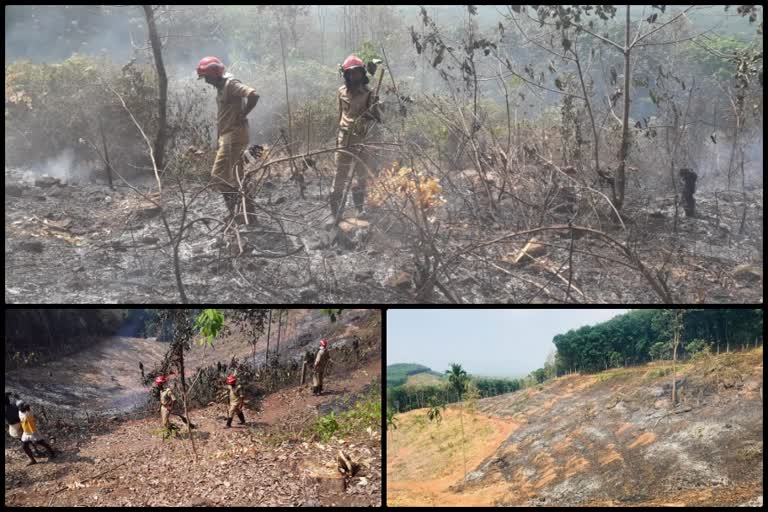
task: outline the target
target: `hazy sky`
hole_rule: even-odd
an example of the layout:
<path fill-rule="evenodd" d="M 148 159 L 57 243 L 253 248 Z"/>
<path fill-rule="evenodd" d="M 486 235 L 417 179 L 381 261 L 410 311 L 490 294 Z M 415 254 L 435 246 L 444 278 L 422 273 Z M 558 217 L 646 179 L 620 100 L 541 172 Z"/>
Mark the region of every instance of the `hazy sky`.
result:
<path fill-rule="evenodd" d="M 425 365 L 436 371 L 442 372 L 453 362 L 461 363 L 469 373 L 504 376 L 523 375 L 542 366 L 548 353 L 555 348 L 552 342 L 554 336 L 584 325 L 594 325 L 628 311 L 627 309 L 533 309 L 465 310 L 449 309 L 437 310 L 411 309 L 405 310 L 389 309 L 387 313 L 387 364 L 402 363 L 416 363 Z"/>

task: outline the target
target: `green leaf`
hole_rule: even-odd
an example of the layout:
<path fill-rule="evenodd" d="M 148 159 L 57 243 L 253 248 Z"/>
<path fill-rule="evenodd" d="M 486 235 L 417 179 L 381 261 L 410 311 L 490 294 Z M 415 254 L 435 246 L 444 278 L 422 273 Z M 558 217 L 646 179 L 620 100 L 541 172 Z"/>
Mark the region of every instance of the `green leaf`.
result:
<path fill-rule="evenodd" d="M 224 321 L 224 316 L 215 309 L 204 309 L 197 318 L 194 327 L 203 335 L 204 339 L 200 339 L 198 343 L 202 344 L 207 343 L 208 345 L 213 346 L 213 341 L 222 329 Z"/>

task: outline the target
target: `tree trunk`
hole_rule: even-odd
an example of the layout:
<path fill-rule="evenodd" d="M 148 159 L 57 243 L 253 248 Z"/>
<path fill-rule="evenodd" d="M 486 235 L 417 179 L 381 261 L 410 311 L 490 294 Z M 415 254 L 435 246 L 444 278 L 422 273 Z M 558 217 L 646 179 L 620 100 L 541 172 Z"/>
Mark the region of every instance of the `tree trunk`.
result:
<path fill-rule="evenodd" d="M 150 5 L 142 5 L 147 20 L 148 30 L 158 76 L 159 96 L 159 102 L 158 107 L 159 111 L 158 124 L 158 129 L 155 141 L 154 150 L 155 161 L 158 169 L 162 169 L 164 165 L 164 154 L 166 139 L 166 126 L 167 122 L 166 118 L 167 102 L 167 77 L 162 58 L 162 48 L 155 21 L 154 13 Z"/>
<path fill-rule="evenodd" d="M 272 316 L 272 311 L 270 308 L 269 312 L 268 331 L 267 345 L 266 352 L 266 357 L 265 362 L 268 363 L 268 359 L 269 347 L 271 328 Z"/>
<path fill-rule="evenodd" d="M 282 322 L 283 310 L 279 310 L 278 315 L 278 334 L 276 348 L 276 360 L 279 360 L 279 347 L 281 336 Z"/>
<path fill-rule="evenodd" d="M 622 118 L 622 137 L 616 179 L 616 192 L 614 200 L 614 205 L 618 211 L 621 209 L 624 201 L 625 183 L 625 168 L 629 142 L 629 132 L 628 128 L 629 122 L 630 93 L 629 89 L 630 81 L 630 6 L 626 5 L 626 12 L 625 38 L 624 57 L 624 88 L 623 92 L 624 104 L 624 110 Z"/>
<path fill-rule="evenodd" d="M 178 357 L 177 361 L 178 369 L 182 386 L 182 394 L 185 416 L 187 420 L 187 428 L 196 463 L 198 460 L 198 455 L 193 435 L 190 427 L 191 423 L 188 412 L 186 384 L 184 362 L 184 345 L 179 341 L 175 350 Z M 180 310 L 177 314 L 184 314 Z"/>

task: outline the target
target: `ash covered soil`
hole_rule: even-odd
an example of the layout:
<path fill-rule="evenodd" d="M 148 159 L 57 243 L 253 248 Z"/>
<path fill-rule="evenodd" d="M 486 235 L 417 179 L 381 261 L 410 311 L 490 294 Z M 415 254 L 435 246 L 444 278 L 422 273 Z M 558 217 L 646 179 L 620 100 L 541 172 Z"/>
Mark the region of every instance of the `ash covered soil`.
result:
<path fill-rule="evenodd" d="M 223 235 L 216 221 L 197 222 L 187 231 L 179 247 L 179 265 L 184 288 L 190 302 L 218 301 L 224 303 L 275 301 L 310 303 L 494 302 L 528 303 L 533 302 L 660 302 L 660 298 L 640 272 L 627 266 L 627 259 L 603 241 L 589 236 L 576 239 L 569 258 L 571 238 L 567 231 L 536 235 L 546 254 L 513 263 L 528 239 L 519 237 L 486 246 L 484 242 L 527 227 L 505 205 L 511 198 L 501 200 L 495 219 L 481 223 L 467 198 L 478 186 L 469 172 L 458 173 L 446 197 L 448 201 L 436 239 L 443 259 L 434 294 L 418 293 L 419 274 L 412 255 L 413 239 L 401 217 L 383 207 L 373 211 L 368 222 L 343 222 L 344 230 L 330 231 L 324 227 L 330 216 L 326 201 L 332 176 L 329 168 L 307 172 L 306 200 L 301 198 L 287 171 L 273 173 L 262 182 L 258 195 L 258 225 L 240 228 L 241 254 L 234 234 Z M 158 209 L 125 185 L 111 190 L 98 182 L 66 184 L 25 171 L 5 168 L 5 298 L 7 303 L 121 303 L 178 302 L 180 297 L 174 273 L 173 252 Z M 762 191 L 747 192 L 699 193 L 696 219 L 679 218 L 678 233 L 674 233 L 674 200 L 669 196 L 625 207 L 625 230 L 606 215 L 590 224 L 632 248 L 651 273 L 666 284 L 675 302 L 762 303 Z M 186 222 L 197 218 L 224 219 L 225 207 L 220 195 L 205 190 L 191 205 Z M 170 183 L 165 188 L 162 201 L 175 234 L 182 211 L 182 196 Z M 566 224 L 574 209 L 542 207 L 540 225 Z M 203 185 L 185 184 L 187 201 Z M 577 205 L 580 212 L 595 210 L 584 201 Z"/>

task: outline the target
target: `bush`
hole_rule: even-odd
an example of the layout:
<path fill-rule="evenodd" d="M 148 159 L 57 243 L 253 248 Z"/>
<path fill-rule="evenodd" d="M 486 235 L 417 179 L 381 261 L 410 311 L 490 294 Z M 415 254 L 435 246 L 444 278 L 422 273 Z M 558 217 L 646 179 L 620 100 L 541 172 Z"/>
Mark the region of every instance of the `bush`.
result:
<path fill-rule="evenodd" d="M 700 353 L 711 353 L 711 344 L 706 340 L 700 339 L 696 339 L 689 342 L 685 345 L 685 349 L 691 356 L 695 356 Z"/>
<path fill-rule="evenodd" d="M 367 395 L 358 401 L 353 408 L 337 416 L 333 411 L 329 414 L 318 419 L 312 429 L 324 442 L 329 440 L 334 434 L 347 435 L 356 432 L 362 432 L 368 429 L 379 430 L 381 426 L 381 400 L 380 383 L 376 382 L 370 389 Z"/>
<path fill-rule="evenodd" d="M 314 429 L 315 433 L 319 436 L 322 441 L 327 442 L 339 429 L 339 424 L 334 412 L 332 410 L 331 413 L 318 419 Z"/>
<path fill-rule="evenodd" d="M 156 88 L 153 69 L 136 65 L 119 67 L 106 59 L 75 55 L 57 64 L 33 64 L 25 61 L 15 62 L 6 66 L 5 108 L 6 146 L 6 162 L 10 165 L 27 166 L 35 160 L 42 161 L 52 159 L 69 150 L 74 153 L 73 165 L 98 158 L 91 147 L 80 143 L 81 138 L 87 139 L 101 148 L 99 121 L 103 124 L 110 150 L 110 157 L 113 162 L 135 161 L 147 151 L 140 134 L 117 98 L 104 84 L 108 84 L 123 96 L 127 105 L 147 133 L 153 133 L 156 128 Z"/>

